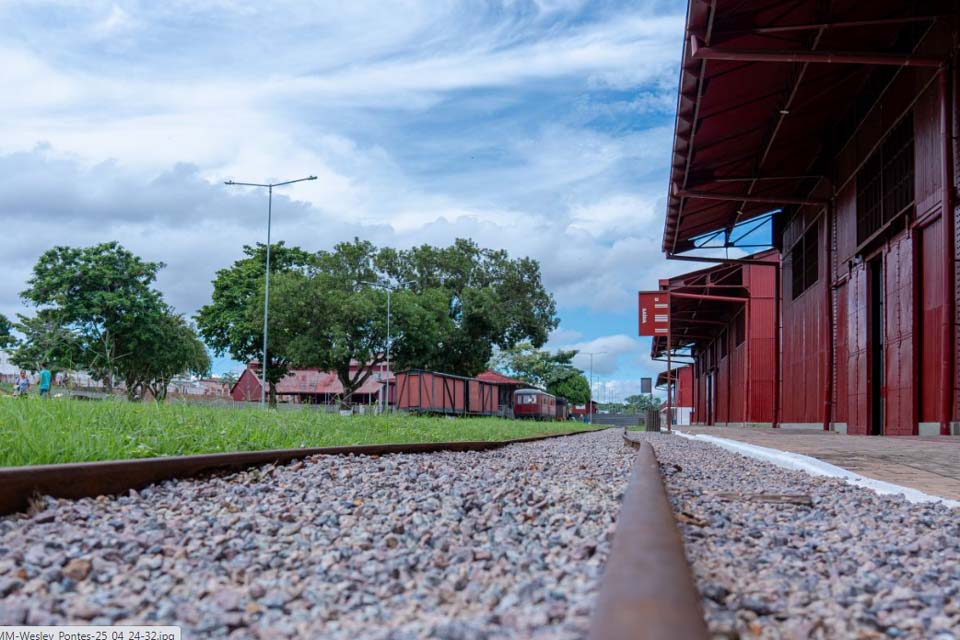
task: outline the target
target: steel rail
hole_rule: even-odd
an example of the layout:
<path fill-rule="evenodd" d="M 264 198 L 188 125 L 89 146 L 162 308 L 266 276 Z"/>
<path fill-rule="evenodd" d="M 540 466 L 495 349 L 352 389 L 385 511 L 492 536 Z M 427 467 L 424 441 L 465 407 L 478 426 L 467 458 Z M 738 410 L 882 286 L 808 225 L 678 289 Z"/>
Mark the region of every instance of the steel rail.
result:
<path fill-rule="evenodd" d="M 611 551 L 607 561 L 591 623 L 590 640 L 705 640 L 709 637 L 698 593 L 685 555 L 683 543 L 674 521 L 674 513 L 663 484 L 654 450 L 649 443 L 634 440 L 624 431 L 624 444 L 639 447 L 616 526 Z"/>
<path fill-rule="evenodd" d="M 215 472 L 236 471 L 255 466 L 288 462 L 316 455 L 354 455 L 375 456 L 391 454 L 420 454 L 442 452 L 488 451 L 515 444 L 595 432 L 603 429 L 584 429 L 571 432 L 498 441 L 473 441 L 388 444 L 286 449 L 118 460 L 0 468 L 0 516 L 28 509 L 31 497 L 39 495 L 70 499 L 120 494 L 166 480 L 184 479 Z"/>

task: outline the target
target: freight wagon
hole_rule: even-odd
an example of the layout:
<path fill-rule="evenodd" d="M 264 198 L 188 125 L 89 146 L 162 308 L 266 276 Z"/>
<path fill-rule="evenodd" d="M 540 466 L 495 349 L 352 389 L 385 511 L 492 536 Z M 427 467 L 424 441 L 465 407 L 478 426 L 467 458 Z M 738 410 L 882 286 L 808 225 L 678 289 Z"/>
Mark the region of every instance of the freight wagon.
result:
<path fill-rule="evenodd" d="M 496 384 L 477 379 L 430 371 L 414 369 L 396 373 L 396 408 L 417 413 L 430 413 L 452 415 L 496 415 L 498 402 L 498 388 Z"/>

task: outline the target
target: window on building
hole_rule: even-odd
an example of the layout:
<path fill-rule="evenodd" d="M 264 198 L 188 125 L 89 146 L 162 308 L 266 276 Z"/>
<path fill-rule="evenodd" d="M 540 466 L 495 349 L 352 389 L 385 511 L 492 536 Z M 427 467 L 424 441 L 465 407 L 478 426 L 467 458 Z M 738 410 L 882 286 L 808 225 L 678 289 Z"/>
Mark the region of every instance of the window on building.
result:
<path fill-rule="evenodd" d="M 719 359 L 727 358 L 728 352 L 728 333 L 725 331 L 720 334 L 719 339 L 719 344 L 720 354 Z"/>
<path fill-rule="evenodd" d="M 819 252 L 818 235 L 818 223 L 815 223 L 805 232 L 791 250 L 791 266 L 792 296 L 794 300 L 806 290 L 815 284 L 818 278 L 819 271 L 818 256 Z"/>
<path fill-rule="evenodd" d="M 745 340 L 745 322 L 746 310 L 745 310 L 738 314 L 735 320 L 735 344 L 738 346 L 742 344 Z"/>
<path fill-rule="evenodd" d="M 889 133 L 880 146 L 863 166 L 857 176 L 857 244 L 865 243 L 888 223 L 910 210 L 914 203 L 914 149 L 913 118 L 911 113 L 906 116 Z"/>

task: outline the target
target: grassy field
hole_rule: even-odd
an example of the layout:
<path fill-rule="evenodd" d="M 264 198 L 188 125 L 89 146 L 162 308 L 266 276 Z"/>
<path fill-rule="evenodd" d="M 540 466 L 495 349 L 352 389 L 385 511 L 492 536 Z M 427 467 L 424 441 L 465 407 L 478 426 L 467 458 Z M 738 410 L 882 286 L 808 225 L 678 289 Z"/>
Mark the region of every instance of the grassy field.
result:
<path fill-rule="evenodd" d="M 82 401 L 78 400 L 0 397 L 0 466 L 12 466 L 270 449 L 368 444 L 474 440 L 498 440 L 579 430 L 588 426 L 575 422 L 538 422 L 483 418 L 456 419 L 436 417 L 354 415 L 346 417 L 311 410 L 275 411 L 252 408 L 207 407 L 180 403 L 160 405 L 154 403 L 134 404 L 121 401 Z"/>

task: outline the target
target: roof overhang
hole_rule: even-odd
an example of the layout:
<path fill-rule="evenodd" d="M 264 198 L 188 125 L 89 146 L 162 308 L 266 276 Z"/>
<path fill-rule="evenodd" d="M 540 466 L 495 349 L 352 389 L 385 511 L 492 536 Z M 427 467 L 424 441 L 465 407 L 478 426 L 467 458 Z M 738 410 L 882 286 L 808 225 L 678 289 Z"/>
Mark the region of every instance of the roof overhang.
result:
<path fill-rule="evenodd" d="M 868 2 L 849 0 L 761 0 L 745 3 L 740 0 L 689 0 L 662 250 L 669 255 L 696 249 L 696 239 L 777 209 L 789 210 L 825 202 L 813 195 L 826 172 L 822 159 L 835 157 L 846 141 L 870 92 L 883 88 L 892 73 L 917 73 L 919 79 L 935 74 L 949 54 L 949 39 L 930 36 L 950 27 L 945 19 L 959 11 L 952 2 L 936 0 L 875 0 Z"/>

